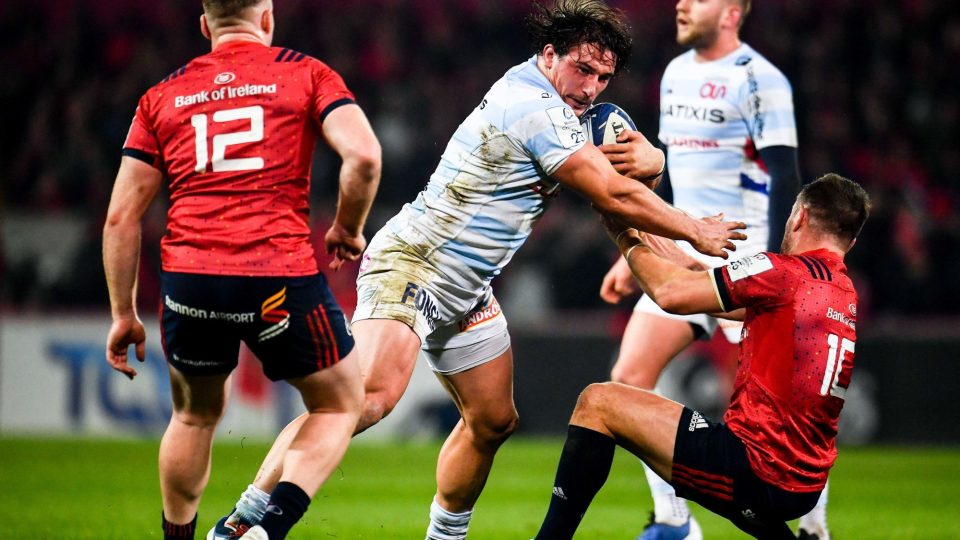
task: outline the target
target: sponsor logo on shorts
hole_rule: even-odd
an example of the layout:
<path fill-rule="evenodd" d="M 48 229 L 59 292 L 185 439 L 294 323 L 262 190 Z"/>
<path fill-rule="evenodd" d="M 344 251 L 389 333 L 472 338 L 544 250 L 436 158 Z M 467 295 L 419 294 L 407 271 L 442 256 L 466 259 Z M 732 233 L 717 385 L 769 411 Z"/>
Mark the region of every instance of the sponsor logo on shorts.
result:
<path fill-rule="evenodd" d="M 184 358 L 175 353 L 171 356 L 173 356 L 174 361 L 187 365 L 198 367 L 203 367 L 216 366 L 221 365 L 217 362 L 198 360 Z"/>
<path fill-rule="evenodd" d="M 705 418 L 698 411 L 694 411 L 691 417 L 691 419 L 688 427 L 688 431 L 692 432 L 696 430 L 709 427 L 709 425 Z"/>
<path fill-rule="evenodd" d="M 498 302 L 493 298 L 490 303 L 470 313 L 463 319 L 458 322 L 460 333 L 472 328 L 493 319 L 500 315 L 502 312 Z"/>
<path fill-rule="evenodd" d="M 553 495 L 563 500 L 567 500 L 568 498 L 565 494 L 563 490 L 560 486 L 555 486 L 553 489 Z"/>
<path fill-rule="evenodd" d="M 235 323 L 249 323 L 254 321 L 255 313 L 251 312 L 245 313 L 223 312 L 192 307 L 172 300 L 169 295 L 165 295 L 164 302 L 167 308 L 176 313 L 184 316 L 201 319 L 214 320 L 222 320 Z"/>
<path fill-rule="evenodd" d="M 840 322 L 846 325 L 855 330 L 855 321 L 841 312 L 832 308 L 833 307 L 828 307 L 826 314 L 826 318 Z M 851 308 L 852 306 L 855 315 L 855 307 L 851 303 Z"/>
<path fill-rule="evenodd" d="M 406 304 L 410 301 L 412 301 L 417 310 L 427 319 L 428 324 L 431 329 L 435 329 L 437 320 L 439 319 L 439 310 L 431 294 L 424 288 L 412 282 L 408 282 L 401 299 L 401 304 Z"/>
<path fill-rule="evenodd" d="M 261 312 L 261 319 L 266 322 L 274 324 L 261 332 L 258 339 L 259 343 L 272 338 L 283 332 L 289 327 L 290 315 L 288 311 L 280 309 L 286 299 L 286 287 L 270 297 L 262 303 Z"/>

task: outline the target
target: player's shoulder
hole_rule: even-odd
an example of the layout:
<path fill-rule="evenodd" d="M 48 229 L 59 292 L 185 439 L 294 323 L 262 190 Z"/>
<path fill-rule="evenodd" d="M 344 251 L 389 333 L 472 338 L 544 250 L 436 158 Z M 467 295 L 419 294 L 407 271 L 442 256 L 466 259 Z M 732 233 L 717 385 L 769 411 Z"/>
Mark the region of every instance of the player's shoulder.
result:
<path fill-rule="evenodd" d="M 562 105 L 563 101 L 536 66 L 535 57 L 523 63 L 513 67 L 505 73 L 503 77 L 492 86 L 489 94 L 506 106 L 536 109 L 547 109 L 557 105 Z"/>
<path fill-rule="evenodd" d="M 789 256 L 794 272 L 803 277 L 803 279 L 832 285 L 845 290 L 853 290 L 853 283 L 847 274 L 845 265 L 843 261 L 823 250 L 818 251 L 806 252 Z"/>
<path fill-rule="evenodd" d="M 695 65 L 694 58 L 694 51 L 690 49 L 672 59 L 667 65 L 664 71 L 663 78 L 666 79 L 674 76 L 687 74 L 691 67 Z"/>
<path fill-rule="evenodd" d="M 732 54 L 729 63 L 730 69 L 740 72 L 744 77 L 758 82 L 763 80 L 789 84 L 788 80 L 784 73 L 773 63 L 760 53 L 744 42 L 739 49 Z"/>

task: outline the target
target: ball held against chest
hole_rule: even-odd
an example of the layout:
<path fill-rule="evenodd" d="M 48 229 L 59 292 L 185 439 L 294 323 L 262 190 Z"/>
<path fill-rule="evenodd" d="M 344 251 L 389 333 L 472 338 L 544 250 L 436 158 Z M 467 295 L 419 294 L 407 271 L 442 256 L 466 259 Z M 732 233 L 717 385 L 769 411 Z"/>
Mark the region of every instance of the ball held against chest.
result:
<path fill-rule="evenodd" d="M 636 125 L 625 111 L 615 104 L 605 102 L 592 105 L 581 117 L 581 123 L 584 127 L 589 141 L 596 145 L 616 143 L 620 133 L 626 130 L 636 130 Z"/>

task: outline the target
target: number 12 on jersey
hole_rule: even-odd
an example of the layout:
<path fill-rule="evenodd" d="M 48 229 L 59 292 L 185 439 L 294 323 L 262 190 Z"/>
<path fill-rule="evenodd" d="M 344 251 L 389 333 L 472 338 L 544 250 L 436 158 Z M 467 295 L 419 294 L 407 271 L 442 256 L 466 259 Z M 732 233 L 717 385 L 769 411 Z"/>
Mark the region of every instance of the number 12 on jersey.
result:
<path fill-rule="evenodd" d="M 229 159 L 225 157 L 227 146 L 262 141 L 264 132 L 263 108 L 259 106 L 244 107 L 217 111 L 213 113 L 212 118 L 214 122 L 224 122 L 247 119 L 251 124 L 249 130 L 218 134 L 212 137 L 212 172 L 220 172 L 254 170 L 262 169 L 264 165 L 264 160 L 260 157 Z M 208 160 L 207 139 L 208 119 L 206 114 L 196 114 L 191 117 L 191 123 L 195 130 L 196 165 L 195 170 L 198 174 L 206 171 Z"/>
<path fill-rule="evenodd" d="M 847 353 L 853 354 L 855 349 L 855 342 L 831 333 L 827 337 L 829 349 L 824 377 L 820 391 L 820 395 L 824 396 L 829 395 L 843 399 L 845 398 L 846 388 L 840 387 L 839 382 L 840 375 L 843 368 L 844 360 Z"/>

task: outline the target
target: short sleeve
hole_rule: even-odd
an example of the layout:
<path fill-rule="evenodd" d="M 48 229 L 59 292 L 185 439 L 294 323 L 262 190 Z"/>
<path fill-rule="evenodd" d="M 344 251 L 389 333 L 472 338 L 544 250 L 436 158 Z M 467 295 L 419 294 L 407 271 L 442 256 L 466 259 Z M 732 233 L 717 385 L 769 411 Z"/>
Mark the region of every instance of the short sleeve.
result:
<path fill-rule="evenodd" d="M 712 270 L 712 277 L 718 297 L 724 310 L 729 311 L 742 307 L 755 307 L 775 305 L 789 297 L 789 276 L 783 257 L 768 253 L 762 253 L 743 258 Z"/>
<path fill-rule="evenodd" d="M 558 100 L 554 100 L 541 107 L 536 108 L 519 117 L 517 121 L 508 126 L 508 130 L 519 139 L 521 144 L 538 163 L 543 171 L 548 175 L 552 175 L 566 160 L 571 155 L 583 147 L 586 141 L 585 133 L 579 119 L 570 107 Z"/>
<path fill-rule="evenodd" d="M 745 64 L 746 78 L 738 93 L 738 106 L 746 122 L 748 130 L 756 148 L 760 149 L 772 146 L 798 147 L 792 88 L 787 78 L 773 66 L 754 58 L 752 62 Z"/>
<path fill-rule="evenodd" d="M 161 169 L 161 153 L 157 136 L 149 120 L 149 101 L 145 95 L 139 103 L 122 149 L 122 155 L 143 161 L 158 169 Z"/>
<path fill-rule="evenodd" d="M 328 114 L 339 106 L 355 103 L 355 98 L 353 94 L 347 87 L 341 76 L 328 66 L 314 59 L 315 65 L 313 76 L 314 91 L 313 104 L 317 123 L 322 124 Z"/>

